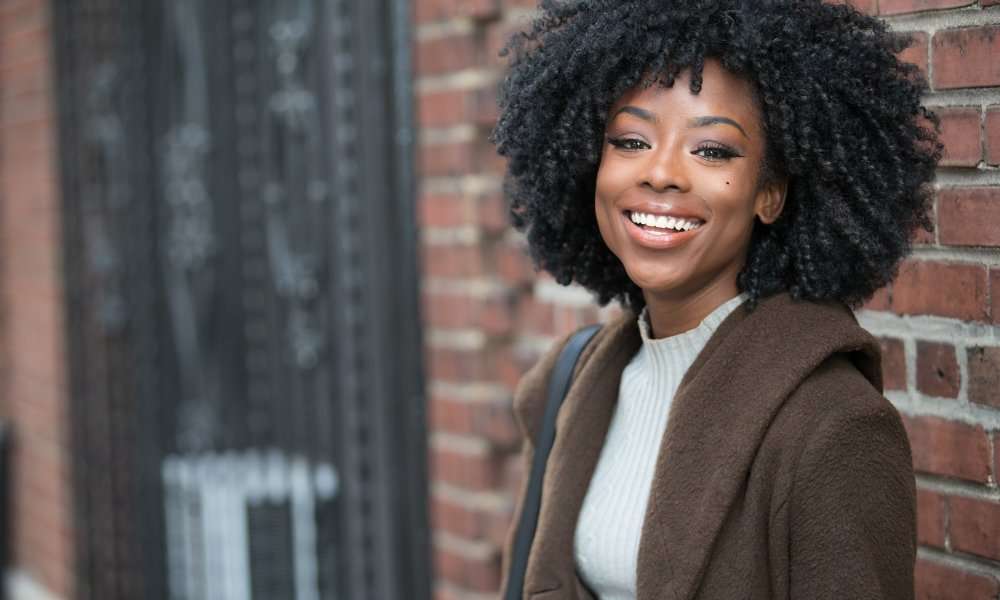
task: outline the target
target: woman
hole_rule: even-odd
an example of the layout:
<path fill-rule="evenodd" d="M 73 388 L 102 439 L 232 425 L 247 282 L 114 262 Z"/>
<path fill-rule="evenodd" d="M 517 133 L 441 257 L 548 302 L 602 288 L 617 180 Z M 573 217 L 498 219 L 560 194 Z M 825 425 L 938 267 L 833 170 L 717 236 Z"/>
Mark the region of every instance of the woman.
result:
<path fill-rule="evenodd" d="M 926 85 L 916 68 L 895 58 L 908 42 L 850 7 L 811 0 L 586 0 L 543 3 L 531 30 L 514 36 L 507 49 L 515 54 L 500 95 L 501 114 L 493 138 L 508 163 L 507 183 L 515 225 L 525 232 L 534 261 L 563 284 L 580 283 L 601 302 L 620 301 L 624 314 L 602 328 L 582 356 L 557 421 L 557 437 L 548 461 L 537 529 L 525 577 L 525 598 L 675 599 L 700 598 L 912 598 L 915 551 L 915 487 L 908 441 L 897 410 L 883 398 L 878 344 L 856 321 L 851 310 L 891 280 L 917 226 L 929 228 L 930 186 L 940 153 L 936 119 L 918 104 Z M 547 381 L 564 339 L 521 380 L 514 411 L 524 436 L 524 463 L 529 466 L 544 404 Z M 504 552 L 503 573 L 508 573 L 513 525 Z"/>

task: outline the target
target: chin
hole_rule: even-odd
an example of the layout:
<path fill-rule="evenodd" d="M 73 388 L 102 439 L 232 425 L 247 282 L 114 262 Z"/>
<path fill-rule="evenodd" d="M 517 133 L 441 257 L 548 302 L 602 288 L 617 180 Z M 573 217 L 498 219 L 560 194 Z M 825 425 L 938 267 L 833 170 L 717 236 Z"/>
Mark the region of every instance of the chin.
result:
<path fill-rule="evenodd" d="M 630 268 L 626 265 L 626 271 L 631 281 L 644 291 L 664 292 L 676 289 L 684 285 L 685 277 L 680 274 L 663 272 L 662 266 L 648 266 L 641 266 Z"/>

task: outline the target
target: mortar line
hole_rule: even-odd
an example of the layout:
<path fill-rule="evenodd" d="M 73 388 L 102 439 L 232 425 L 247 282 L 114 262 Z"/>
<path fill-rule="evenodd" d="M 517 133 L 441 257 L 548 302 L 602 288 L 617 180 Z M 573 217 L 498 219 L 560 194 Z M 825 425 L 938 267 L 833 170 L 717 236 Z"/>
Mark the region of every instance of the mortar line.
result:
<path fill-rule="evenodd" d="M 956 554 L 920 545 L 917 552 L 918 557 L 938 564 L 994 578 L 1000 578 L 1000 563 L 981 558 L 963 554 Z"/>
<path fill-rule="evenodd" d="M 943 495 L 960 497 L 991 502 L 1000 502 L 1000 490 L 995 487 L 926 474 L 918 473 L 916 479 L 918 489 L 930 491 Z"/>

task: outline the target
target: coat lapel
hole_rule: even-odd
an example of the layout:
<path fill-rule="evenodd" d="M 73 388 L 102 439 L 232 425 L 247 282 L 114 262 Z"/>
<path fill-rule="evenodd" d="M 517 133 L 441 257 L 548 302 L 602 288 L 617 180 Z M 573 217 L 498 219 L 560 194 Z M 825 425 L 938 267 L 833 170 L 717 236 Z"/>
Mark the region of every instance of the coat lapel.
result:
<path fill-rule="evenodd" d="M 529 595 L 561 588 L 560 598 L 577 598 L 581 588 L 576 580 L 573 542 L 576 523 L 607 432 L 617 399 L 621 374 L 642 343 L 633 316 L 627 314 L 607 327 L 609 331 L 594 342 L 597 347 L 580 369 L 564 401 L 557 419 L 557 435 L 547 463 L 536 538 L 532 546 L 531 559 L 526 579 L 526 591 Z"/>
<path fill-rule="evenodd" d="M 810 371 L 837 349 L 864 350 L 857 366 L 881 389 L 877 346 L 845 306 L 794 301 L 785 293 L 762 300 L 755 312 L 748 313 L 743 305 L 732 312 L 720 325 L 683 378 L 670 409 L 668 425 L 659 452 L 641 534 L 637 578 L 637 600 L 686 599 L 694 597 L 716 538 L 731 506 L 743 491 L 745 478 L 768 425 L 786 397 Z M 581 367 L 557 418 L 557 436 L 548 461 L 537 531 L 526 575 L 526 595 L 581 600 L 591 597 L 576 574 L 573 546 L 575 527 L 614 412 L 621 375 L 641 344 L 634 314 L 629 313 L 605 327 L 592 354 Z"/>
<path fill-rule="evenodd" d="M 869 335 L 857 326 L 853 314 L 843 305 L 795 302 L 785 293 L 764 300 L 750 313 L 741 305 L 719 327 L 683 379 L 672 404 L 667 429 L 661 443 L 640 540 L 637 589 L 637 600 L 669 599 L 684 600 L 695 596 L 715 541 L 732 504 L 742 494 L 752 461 L 773 417 L 789 393 L 828 356 L 840 349 L 862 349 L 868 354 L 863 366 L 878 387 L 882 385 L 870 359 L 877 361 L 877 347 Z"/>

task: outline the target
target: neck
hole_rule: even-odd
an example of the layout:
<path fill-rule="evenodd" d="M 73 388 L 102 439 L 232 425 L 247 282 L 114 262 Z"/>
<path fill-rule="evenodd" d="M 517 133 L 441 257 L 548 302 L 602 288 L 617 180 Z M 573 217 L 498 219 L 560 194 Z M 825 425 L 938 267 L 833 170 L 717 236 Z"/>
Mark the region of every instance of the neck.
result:
<path fill-rule="evenodd" d="M 706 287 L 692 294 L 680 294 L 644 292 L 649 317 L 651 332 L 654 338 L 670 337 L 695 328 L 710 314 L 724 303 L 740 294 L 734 280 Z"/>

